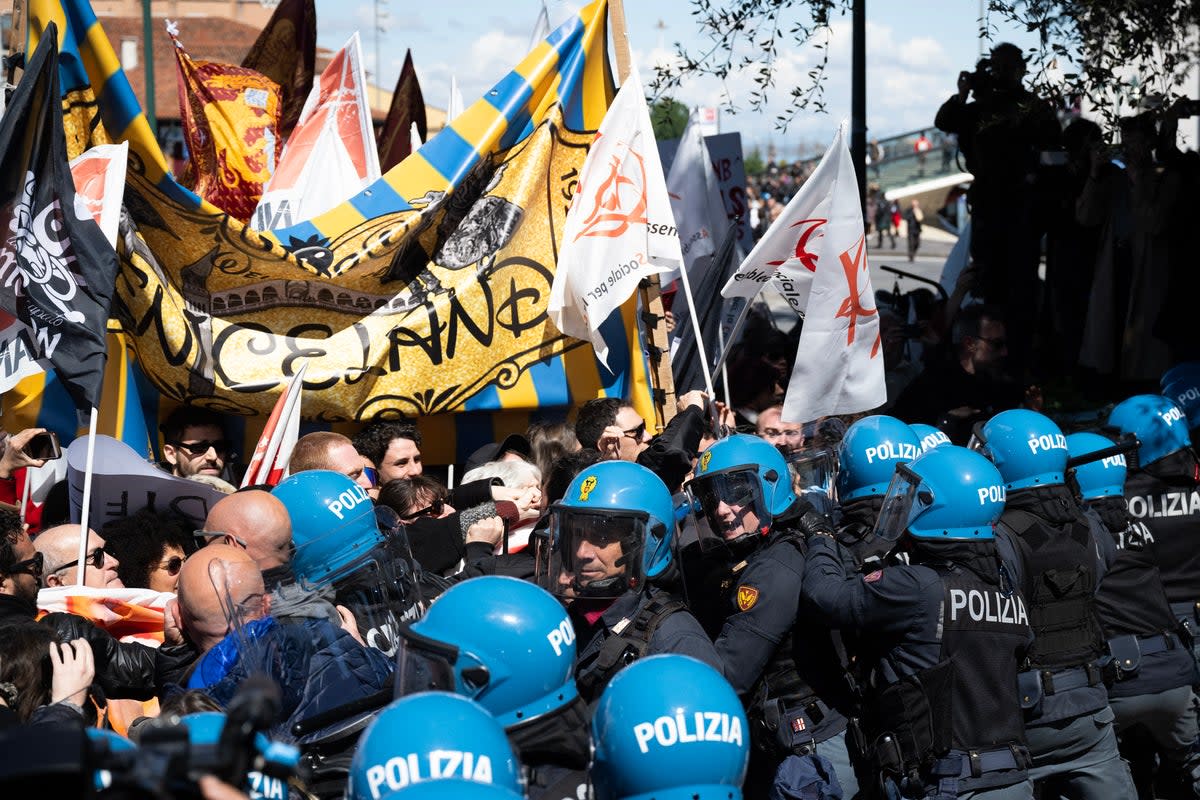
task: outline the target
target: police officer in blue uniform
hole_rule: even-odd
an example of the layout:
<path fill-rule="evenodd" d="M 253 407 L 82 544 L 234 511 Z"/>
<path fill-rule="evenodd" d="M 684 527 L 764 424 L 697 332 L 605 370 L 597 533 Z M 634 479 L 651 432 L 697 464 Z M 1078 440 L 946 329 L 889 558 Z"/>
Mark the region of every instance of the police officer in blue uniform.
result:
<path fill-rule="evenodd" d="M 1032 798 L 1016 674 L 1031 638 L 1026 606 L 1005 573 L 994 540 L 993 527 L 1003 508 L 1005 491 L 996 468 L 979 455 L 953 445 L 938 447 L 897 468 L 875 531 L 877 536 L 907 551 L 911 564 L 889 561 L 881 569 L 865 574 L 852 572 L 832 533 L 817 532 L 809 537 L 804 577 L 805 607 L 833 628 L 857 630 L 860 646 L 858 658 L 867 677 L 863 687 L 862 749 L 870 755 L 887 797 L 948 799 L 962 797 L 1012 800 Z"/>
<path fill-rule="evenodd" d="M 701 547 L 725 554 L 725 576 L 716 589 L 724 603 L 723 620 L 715 644 L 728 680 L 746 702 L 754 746 L 746 794 L 761 797 L 776 780 L 792 788 L 816 782 L 839 788 L 850 798 L 858 791 L 845 742 L 846 717 L 855 704 L 836 642 L 829 629 L 799 614 L 805 532 L 814 527 L 830 529 L 827 519 L 796 493 L 788 464 L 781 453 L 760 437 L 741 434 L 721 440 L 702 453 L 688 490 L 701 517 L 697 522 Z"/>
<path fill-rule="evenodd" d="M 1084 432 L 1067 436 L 1073 484 L 1087 510 L 1096 516 L 1118 549 L 1096 596 L 1097 610 L 1117 672 L 1117 679 L 1109 688 L 1109 701 L 1115 715 L 1121 752 L 1131 763 L 1140 798 L 1154 798 L 1154 764 L 1156 751 L 1163 764 L 1166 779 L 1186 790 L 1186 796 L 1195 797 L 1200 773 L 1200 754 L 1193 749 L 1197 738 L 1197 716 L 1191 688 L 1196 667 L 1190 648 L 1184 645 L 1177 633 L 1178 623 L 1171 611 L 1153 555 L 1154 540 L 1144 523 L 1129 518 L 1123 495 L 1127 464 L 1124 453 L 1137 447 L 1135 442 L 1119 445 L 1098 433 Z"/>
<path fill-rule="evenodd" d="M 1129 468 L 1125 484 L 1125 499 L 1130 515 L 1145 525 L 1154 541 L 1154 551 L 1165 590 L 1173 612 L 1188 630 L 1196 653 L 1200 614 L 1200 547 L 1196 547 L 1200 524 L 1200 465 L 1191 446 L 1185 415 L 1170 399 L 1157 395 L 1138 395 L 1121 402 L 1111 412 L 1107 424 L 1120 433 L 1133 435 L 1138 441 L 1136 464 Z"/>
<path fill-rule="evenodd" d="M 671 494 L 662 480 L 644 466 L 624 461 L 605 461 L 586 468 L 574 478 L 562 500 L 550 508 L 549 552 L 537 557 L 538 582 L 567 604 L 577 640 L 576 684 L 580 695 L 591 705 L 618 671 L 642 656 L 670 653 L 692 656 L 720 670 L 722 664 L 708 636 L 680 598 L 666 587 L 679 582 L 672 552 L 677 520 Z"/>
<path fill-rule="evenodd" d="M 1110 537 L 1098 536 L 1064 481 L 1069 455 L 1065 437 L 1054 422 L 1040 413 L 1017 408 L 1000 413 L 976 428 L 971 444 L 996 465 L 1003 478 L 1008 500 L 996 533 L 1002 552 L 1011 563 L 1027 607 L 1035 638 L 1020 678 L 1022 701 L 1026 711 L 1026 732 L 1033 763 L 1030 775 L 1044 796 L 1082 798 L 1132 797 L 1136 795 L 1128 769 L 1119 755 L 1105 681 L 1111 681 L 1104 637 L 1096 612 L 1095 594 L 1109 562 L 1116 556 Z"/>
<path fill-rule="evenodd" d="M 892 552 L 893 543 L 876 541 L 873 534 L 883 499 L 898 465 L 910 462 L 922 452 L 922 443 L 914 430 L 899 419 L 885 415 L 863 417 L 850 426 L 839 447 L 837 486 L 840 514 L 837 520 L 837 539 L 852 556 L 857 568 L 877 563 L 882 555 Z"/>

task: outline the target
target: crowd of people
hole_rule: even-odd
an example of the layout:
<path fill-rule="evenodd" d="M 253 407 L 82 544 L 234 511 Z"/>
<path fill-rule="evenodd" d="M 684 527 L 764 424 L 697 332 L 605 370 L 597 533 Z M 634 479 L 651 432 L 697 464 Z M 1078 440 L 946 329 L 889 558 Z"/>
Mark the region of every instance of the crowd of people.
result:
<path fill-rule="evenodd" d="M 372 422 L 352 438 L 320 431 L 299 438 L 279 484 L 232 488 L 237 473 L 222 416 L 183 405 L 163 425 L 162 470 L 224 489 L 202 520 L 145 509 L 88 532 L 84 560 L 68 505 L 48 502 L 23 520 L 12 504 L 0 511 L 0 739 L 73 742 L 88 728 L 75 785 L 103 773 L 114 796 L 143 796 L 167 730 L 182 730 L 192 759 L 163 772 L 205 797 L 489 797 L 569 798 L 718 797 L 1195 797 L 1200 790 L 1194 639 L 1200 570 L 1191 537 L 1200 520 L 1200 469 L 1189 432 L 1200 432 L 1200 362 L 1164 374 L 1161 394 L 1134 396 L 1118 404 L 1096 430 L 1068 432 L 1034 409 L 1013 406 L 974 423 L 962 447 L 957 432 L 881 413 L 787 424 L 778 402 L 753 412 L 690 391 L 658 435 L 626 400 L 596 398 L 578 408 L 571 422 L 541 423 L 477 450 L 454 487 L 425 472 L 418 429 L 409 421 Z M 121 637 L 77 606 L 51 606 L 55 592 L 100 599 L 134 588 L 164 596 L 159 642 Z M 0 784 L 19 793 L 64 775 L 42 752 L 0 767 Z M 15 499 L 26 471 L 43 463 L 26 452 L 39 428 L 6 437 L 0 480 Z M 270 737 L 245 740 L 239 771 L 221 746 L 234 728 Z M 975 311 L 970 340 L 989 338 L 991 320 Z"/>

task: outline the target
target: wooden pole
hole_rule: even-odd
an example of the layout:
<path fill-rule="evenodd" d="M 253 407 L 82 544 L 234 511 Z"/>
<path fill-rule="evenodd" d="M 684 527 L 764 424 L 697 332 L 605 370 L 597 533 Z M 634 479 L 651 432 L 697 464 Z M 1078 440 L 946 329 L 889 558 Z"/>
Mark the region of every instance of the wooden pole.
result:
<path fill-rule="evenodd" d="M 649 344 L 650 377 L 652 384 L 657 419 L 654 423 L 660 432 L 676 413 L 675 392 L 671 367 L 664 312 L 658 275 L 653 275 L 642 280 L 639 287 L 639 298 L 642 311 L 640 319 L 644 326 Z M 613 40 L 618 82 L 622 85 L 631 73 L 632 61 L 622 0 L 609 0 L 609 22 Z"/>

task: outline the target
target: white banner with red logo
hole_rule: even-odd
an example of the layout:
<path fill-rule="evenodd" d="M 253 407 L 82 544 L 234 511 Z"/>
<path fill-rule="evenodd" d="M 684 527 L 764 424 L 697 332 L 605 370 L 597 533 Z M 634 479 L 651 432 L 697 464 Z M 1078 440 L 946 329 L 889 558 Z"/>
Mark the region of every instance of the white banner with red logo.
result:
<path fill-rule="evenodd" d="M 722 296 L 753 299 L 769 281 L 783 296 L 796 313 L 804 315 L 816 267 L 818 249 L 821 245 L 833 198 L 832 188 L 837 181 L 839 145 L 845 149 L 840 133 L 810 176 L 748 255 L 722 290 Z"/>
<path fill-rule="evenodd" d="M 599 360 L 607 365 L 608 348 L 599 329 L 606 319 L 633 294 L 642 278 L 681 266 L 682 254 L 642 85 L 635 69 L 621 88 L 603 120 L 582 169 L 566 222 L 548 309 L 551 320 L 562 333 L 591 342 Z"/>
<path fill-rule="evenodd" d="M 75 202 L 78 217 L 83 218 L 90 215 L 100 227 L 109 243 L 115 247 L 126 176 L 129 142 L 123 142 L 117 145 L 96 145 L 69 162 L 76 191 Z"/>
<path fill-rule="evenodd" d="M 251 224 L 258 230 L 272 230 L 309 220 L 335 207 L 366 187 L 381 176 L 363 65 L 359 35 L 355 33 L 344 48 L 336 54 L 310 92 L 297 125 L 288 140 L 278 164 L 255 211 Z"/>
<path fill-rule="evenodd" d="M 822 234 L 811 249 L 813 275 L 794 367 L 785 398 L 783 421 L 805 422 L 829 415 L 853 413 L 873 409 L 887 401 L 879 321 L 869 271 L 857 180 L 842 126 L 817 171 L 829 167 L 821 176 L 821 187 L 826 195 L 813 216 L 820 215 Z M 803 187 L 808 190 L 817 176 L 817 172 Z"/>

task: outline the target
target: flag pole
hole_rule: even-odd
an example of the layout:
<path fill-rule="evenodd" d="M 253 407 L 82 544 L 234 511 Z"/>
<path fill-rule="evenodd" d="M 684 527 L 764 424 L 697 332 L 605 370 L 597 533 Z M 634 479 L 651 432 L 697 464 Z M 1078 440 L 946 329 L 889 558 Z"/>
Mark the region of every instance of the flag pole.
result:
<path fill-rule="evenodd" d="M 688 308 L 692 330 L 696 341 L 697 355 L 700 360 L 706 391 L 710 399 L 715 400 L 716 398 L 711 372 L 708 362 L 697 312 L 686 265 L 682 265 L 680 271 L 681 282 Z"/>
<path fill-rule="evenodd" d="M 656 426 L 660 432 L 675 414 L 676 408 L 673 401 L 675 390 L 669 357 L 669 345 L 665 328 L 665 317 L 658 275 L 654 274 L 644 279 L 639 284 L 638 294 L 643 313 L 642 318 L 648 330 L 650 341 L 649 345 L 652 368 L 648 374 L 654 387 L 653 398 L 657 418 Z M 632 65 L 623 0 L 609 0 L 609 20 L 613 40 L 618 82 L 622 85 L 630 74 Z"/>
<path fill-rule="evenodd" d="M 89 517 L 95 448 L 97 432 L 98 410 L 94 405 L 90 412 L 89 428 L 86 457 L 80 528 L 81 528 L 78 554 L 77 585 L 84 586 L 87 554 L 88 531 L 90 522 Z"/>

